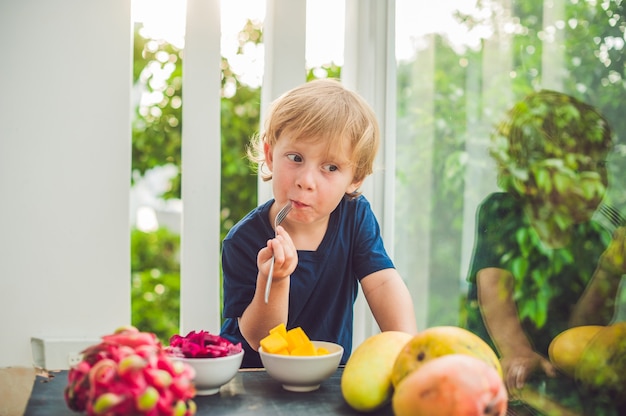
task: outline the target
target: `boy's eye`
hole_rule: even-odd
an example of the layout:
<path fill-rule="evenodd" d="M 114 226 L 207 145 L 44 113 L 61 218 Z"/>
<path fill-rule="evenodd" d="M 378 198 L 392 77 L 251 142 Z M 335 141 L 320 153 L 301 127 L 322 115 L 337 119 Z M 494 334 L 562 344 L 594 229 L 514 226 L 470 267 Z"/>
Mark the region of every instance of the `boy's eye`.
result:
<path fill-rule="evenodd" d="M 339 170 L 338 166 L 331 164 L 326 164 L 328 165 L 324 165 L 323 168 L 325 171 L 332 172 Z"/>
<path fill-rule="evenodd" d="M 296 154 L 288 154 L 287 157 L 290 160 L 294 162 L 300 162 L 302 161 L 302 157 L 300 155 Z"/>
<path fill-rule="evenodd" d="M 605 160 L 601 160 L 596 162 L 593 161 L 586 164 L 581 164 L 577 170 L 576 168 L 576 173 L 585 172 L 595 172 L 605 170 L 607 167 L 607 163 Z"/>

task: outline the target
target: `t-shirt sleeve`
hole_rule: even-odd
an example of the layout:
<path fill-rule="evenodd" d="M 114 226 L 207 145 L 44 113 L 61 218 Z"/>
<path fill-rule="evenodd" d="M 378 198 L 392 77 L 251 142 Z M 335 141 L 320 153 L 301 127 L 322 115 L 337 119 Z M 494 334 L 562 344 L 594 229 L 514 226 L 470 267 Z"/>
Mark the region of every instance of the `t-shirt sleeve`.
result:
<path fill-rule="evenodd" d="M 373 212 L 369 203 L 361 196 L 354 214 L 355 239 L 354 244 L 353 262 L 353 267 L 357 279 L 360 280 L 372 273 L 385 269 L 395 267 L 385 248 L 378 222 Z"/>
<path fill-rule="evenodd" d="M 474 249 L 468 280 L 475 283 L 476 277 L 476 273 L 482 269 L 490 267 L 502 267 L 502 257 L 505 251 L 510 245 L 516 229 L 517 224 L 513 219 L 520 215 L 515 203 L 509 195 L 502 193 L 495 193 L 487 197 L 479 206 L 476 219 L 476 227 Z"/>
<path fill-rule="evenodd" d="M 245 241 L 236 236 L 233 238 L 228 238 L 223 241 L 222 250 L 223 295 L 224 303 L 223 316 L 226 318 L 235 318 L 240 317 L 245 309 L 251 302 L 255 292 L 257 273 L 256 260 L 258 248 L 253 247 Z"/>

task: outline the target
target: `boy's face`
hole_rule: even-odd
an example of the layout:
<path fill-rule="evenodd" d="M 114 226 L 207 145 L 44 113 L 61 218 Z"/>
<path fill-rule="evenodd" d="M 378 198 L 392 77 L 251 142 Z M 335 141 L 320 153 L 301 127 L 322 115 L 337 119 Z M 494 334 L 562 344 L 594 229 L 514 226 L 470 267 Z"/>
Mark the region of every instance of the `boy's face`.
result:
<path fill-rule="evenodd" d="M 608 186 L 607 170 L 605 165 L 606 153 L 601 153 L 588 155 L 578 154 L 571 152 L 564 159 L 554 158 L 532 164 L 534 171 L 534 189 L 532 193 L 536 202 L 560 217 L 562 223 L 581 223 L 589 220 L 597 209 L 604 197 Z M 538 179 L 542 178 L 543 183 Z"/>
<path fill-rule="evenodd" d="M 268 167 L 272 172 L 273 193 L 278 205 L 283 206 L 288 200 L 292 201 L 293 209 L 289 216 L 290 220 L 308 224 L 312 224 L 318 221 L 326 221 L 331 212 L 336 208 L 346 193 L 351 193 L 357 190 L 361 183 L 354 181 L 354 169 L 348 158 L 349 149 L 329 155 L 328 148 L 326 140 L 310 140 L 304 139 L 292 140 L 288 132 L 284 132 L 272 147 L 265 145 L 265 159 Z"/>

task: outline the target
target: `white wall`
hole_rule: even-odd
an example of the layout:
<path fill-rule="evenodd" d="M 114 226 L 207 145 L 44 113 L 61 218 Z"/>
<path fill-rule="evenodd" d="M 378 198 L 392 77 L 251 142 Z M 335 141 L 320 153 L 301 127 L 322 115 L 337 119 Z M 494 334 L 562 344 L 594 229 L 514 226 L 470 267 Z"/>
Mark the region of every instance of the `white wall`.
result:
<path fill-rule="evenodd" d="M 2 0 L 0 4 L 0 39 L 3 58 L 0 71 L 0 241 L 0 366 L 32 365 L 30 336 L 57 337 L 98 337 L 130 321 L 130 256 L 128 219 L 131 151 L 130 120 L 131 47 L 130 0 L 56 0 L 52 1 Z"/>

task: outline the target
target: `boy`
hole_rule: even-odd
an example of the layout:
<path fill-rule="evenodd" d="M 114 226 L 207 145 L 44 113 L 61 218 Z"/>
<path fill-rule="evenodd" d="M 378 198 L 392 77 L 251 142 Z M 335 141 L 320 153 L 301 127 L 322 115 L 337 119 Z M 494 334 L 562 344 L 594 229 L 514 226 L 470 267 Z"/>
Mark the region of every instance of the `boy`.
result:
<path fill-rule="evenodd" d="M 254 139 L 248 156 L 259 164 L 264 180 L 272 180 L 273 199 L 256 208 L 231 229 L 223 243 L 222 261 L 224 285 L 224 324 L 220 334 L 234 342 L 241 342 L 245 350 L 243 367 L 262 367 L 257 350 L 261 339 L 276 325 L 284 322 L 288 329 L 299 326 L 313 339 L 335 342 L 344 347 L 343 364 L 352 350 L 353 306 L 360 283 L 369 306 L 381 330 L 417 331 L 412 301 L 409 292 L 385 250 L 377 221 L 368 202 L 359 192 L 359 187 L 371 172 L 380 141 L 378 124 L 372 110 L 363 99 L 334 80 L 316 80 L 293 89 L 274 102 L 266 120 L 263 133 Z M 274 219 L 281 208 L 290 201 L 292 209 L 277 230 L 273 229 Z M 275 258 L 269 302 L 263 300 L 272 254 Z"/>
<path fill-rule="evenodd" d="M 515 105 L 493 135 L 491 153 L 497 162 L 500 186 L 506 191 L 490 194 L 480 205 L 477 216 L 477 232 L 472 263 L 469 273 L 468 327 L 494 345 L 500 355 L 506 384 L 511 394 L 522 388 L 531 377 L 556 376 L 557 372 L 548 358 L 548 346 L 555 336 L 572 326 L 609 323 L 614 310 L 615 298 L 622 274 L 626 272 L 626 263 L 623 258 L 626 230 L 621 226 L 612 236 L 591 218 L 604 198 L 608 183 L 605 161 L 612 147 L 612 132 L 606 120 L 591 106 L 563 93 L 543 90 L 531 94 Z"/>

